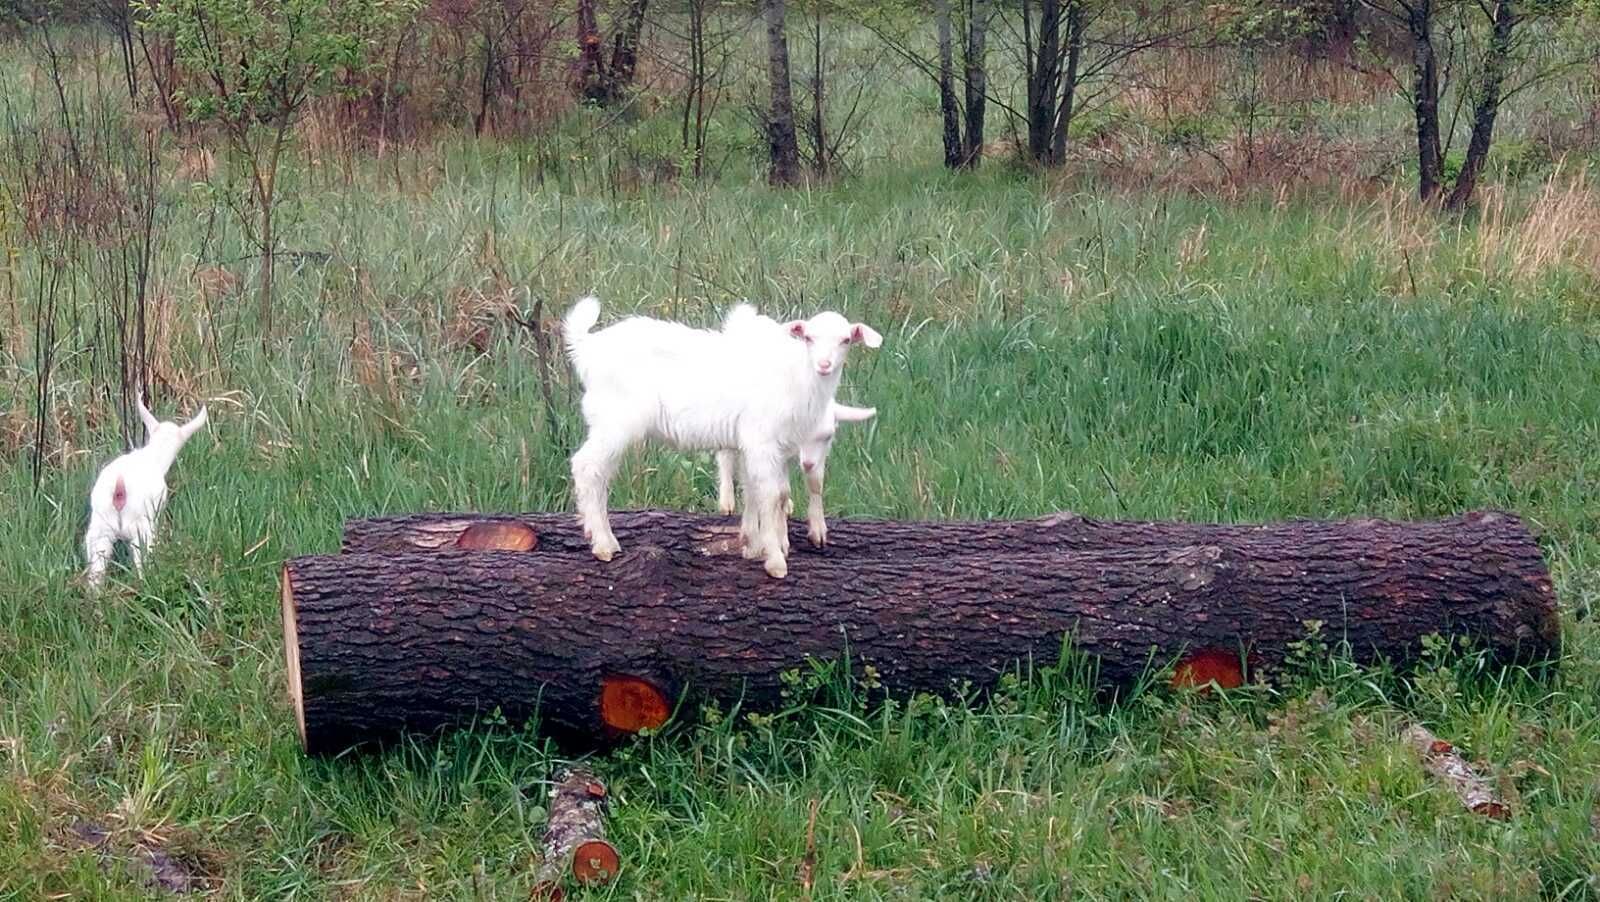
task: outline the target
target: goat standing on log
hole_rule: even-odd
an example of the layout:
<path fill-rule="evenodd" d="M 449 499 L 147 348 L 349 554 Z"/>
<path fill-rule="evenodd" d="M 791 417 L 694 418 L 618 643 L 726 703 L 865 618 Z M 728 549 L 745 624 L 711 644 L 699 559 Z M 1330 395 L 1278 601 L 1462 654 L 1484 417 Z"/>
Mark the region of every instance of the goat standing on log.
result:
<path fill-rule="evenodd" d="M 592 296 L 581 300 L 565 315 L 564 332 L 569 354 L 584 390 L 581 406 L 588 436 L 571 460 L 578 516 L 595 557 L 607 562 L 620 550 L 607 515 L 609 483 L 625 450 L 639 442 L 652 438 L 683 450 L 738 450 L 745 501 L 741 530 L 748 559 L 763 558 L 765 571 L 776 579 L 787 575 L 784 509 L 788 501 L 787 459 L 809 438 L 833 401 L 851 344 L 880 347 L 881 335 L 863 323 L 851 323 L 837 312 L 825 311 L 805 320 L 794 320 L 777 329 L 726 334 L 637 315 L 591 333 L 599 318 L 600 302 Z"/>
<path fill-rule="evenodd" d="M 118 540 L 127 541 L 131 559 L 136 570 L 142 573 L 143 555 L 153 547 L 155 538 L 155 520 L 168 495 L 165 475 L 183 446 L 208 420 L 204 404 L 193 419 L 181 426 L 174 422 L 157 420 L 145 405 L 142 394 L 136 398 L 138 411 L 147 431 L 146 444 L 114 459 L 102 469 L 91 490 L 89 520 L 84 539 L 88 584 L 98 590 L 103 583 L 104 574 Z"/>
<path fill-rule="evenodd" d="M 795 450 L 806 482 L 808 493 L 808 535 L 813 544 L 820 547 L 826 544 L 826 523 L 823 499 L 826 463 L 838 424 L 842 422 L 861 422 L 874 417 L 876 408 L 862 408 L 830 402 L 822 418 L 814 427 L 809 437 L 800 443 Z M 784 328 L 771 318 L 758 313 L 749 304 L 740 304 L 733 308 L 725 319 L 722 332 L 733 335 L 760 335 L 763 329 L 770 335 Z M 718 505 L 720 513 L 731 514 L 735 512 L 734 476 L 738 463 L 738 451 L 731 449 L 717 451 L 718 477 Z M 786 517 L 793 512 L 793 502 L 786 498 L 783 513 Z M 787 529 L 781 532 L 787 539 Z"/>

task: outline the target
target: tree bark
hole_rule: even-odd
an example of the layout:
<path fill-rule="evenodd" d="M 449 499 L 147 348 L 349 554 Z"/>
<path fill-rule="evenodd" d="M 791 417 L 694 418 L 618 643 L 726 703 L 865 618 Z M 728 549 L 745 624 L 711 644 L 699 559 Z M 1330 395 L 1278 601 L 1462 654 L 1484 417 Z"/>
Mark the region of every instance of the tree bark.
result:
<path fill-rule="evenodd" d="M 888 691 L 947 693 L 964 681 L 982 692 L 1021 662 L 1055 665 L 1064 646 L 1091 658 L 1097 686 L 1126 686 L 1153 664 L 1178 663 L 1228 685 L 1245 679 L 1240 663 L 1270 673 L 1318 620 L 1328 643 L 1345 642 L 1356 661 L 1412 662 L 1430 633 L 1467 636 L 1500 661 L 1546 661 L 1559 651 L 1554 593 L 1539 547 L 1517 517 L 1495 511 L 1412 524 L 1367 520 L 1236 526 L 1096 522 L 1068 516 L 1021 522 L 951 524 L 838 522 L 824 551 L 800 552 L 788 578 L 775 581 L 739 554 L 733 531 L 706 539 L 684 523 L 711 519 L 648 513 L 614 516 L 624 553 L 607 564 L 572 546 L 578 532 L 566 514 L 527 552 L 433 550 L 300 557 L 284 565 L 282 592 L 290 688 L 306 750 L 325 754 L 409 730 L 428 731 L 497 707 L 510 720 L 537 714 L 547 734 L 588 746 L 663 724 L 678 705 L 710 699 L 758 711 L 782 704 L 783 672 L 847 655 L 855 667 L 871 663 Z M 453 542 L 473 522 L 401 518 L 352 523 L 346 546 L 392 548 Z"/>
<path fill-rule="evenodd" d="M 599 32 L 594 0 L 578 0 L 576 20 L 579 58 L 578 63 L 577 80 L 581 94 L 587 101 L 604 102 L 606 98 L 605 85 L 606 81 L 602 42 Z"/>
<path fill-rule="evenodd" d="M 1185 544 L 1247 541 L 1261 533 L 1291 528 L 1309 542 L 1334 542 L 1356 530 L 1378 543 L 1395 544 L 1414 538 L 1421 529 L 1456 528 L 1475 519 L 1511 515 L 1494 512 L 1479 512 L 1448 519 L 1418 523 L 1372 519 L 1290 521 L 1278 524 L 1201 524 L 1177 522 L 1102 521 L 1065 511 L 1030 519 L 922 522 L 860 518 L 830 518 L 827 547 L 819 549 L 810 544 L 803 519 L 791 519 L 789 526 L 793 552 L 810 557 L 887 557 L 1054 552 L 1108 548 L 1147 548 L 1153 543 Z M 591 548 L 572 513 L 532 513 L 509 515 L 466 513 L 427 513 L 348 520 L 344 527 L 341 554 L 392 554 L 446 550 L 538 550 L 589 556 Z M 659 510 L 611 511 L 611 524 L 626 554 L 632 544 L 642 544 L 706 556 L 723 555 L 738 547 L 738 521 L 731 516 Z"/>
<path fill-rule="evenodd" d="M 1028 43 L 1028 70 L 1026 74 L 1028 145 L 1030 158 L 1037 163 L 1053 165 L 1052 152 L 1057 110 L 1061 60 L 1060 52 L 1061 12 L 1060 0 L 1041 0 L 1037 34 L 1030 38 L 1028 26 L 1032 17 L 1024 0 L 1025 39 Z"/>
<path fill-rule="evenodd" d="M 632 87 L 636 76 L 639 48 L 649 0 L 629 0 L 623 23 L 614 38 L 607 88 L 608 100 L 616 100 Z"/>
<path fill-rule="evenodd" d="M 987 80 L 986 61 L 986 38 L 991 13 L 988 0 L 971 0 L 968 13 L 968 33 L 965 51 L 966 97 L 965 101 L 966 129 L 963 141 L 963 164 L 968 168 L 976 168 L 981 160 L 984 146 Z"/>
<path fill-rule="evenodd" d="M 1085 33 L 1084 12 L 1080 0 L 1068 0 L 1066 19 L 1067 44 L 1066 67 L 1061 80 L 1061 98 L 1056 116 L 1056 127 L 1052 147 L 1051 159 L 1053 164 L 1060 165 L 1065 162 L 1069 128 L 1076 109 L 1077 91 Z"/>
<path fill-rule="evenodd" d="M 1464 209 L 1471 199 L 1478 178 L 1485 164 L 1492 140 L 1492 135 L 1501 103 L 1504 80 L 1510 67 L 1511 42 L 1516 16 L 1513 0 L 1496 0 L 1493 8 L 1491 37 L 1484 59 L 1484 69 L 1478 96 L 1475 101 L 1473 125 L 1465 159 L 1446 202 L 1446 208 L 1454 210 Z"/>
<path fill-rule="evenodd" d="M 542 860 L 534 876 L 532 898 L 555 901 L 565 898 L 565 886 L 570 879 L 584 885 L 604 884 L 614 878 L 620 868 L 620 858 L 614 847 L 605 839 L 605 802 L 608 796 L 605 786 L 587 767 L 577 766 L 568 769 L 560 775 L 550 792 Z"/>
<path fill-rule="evenodd" d="M 1419 157 L 1419 197 L 1426 202 L 1435 199 L 1442 188 L 1443 168 L 1438 107 L 1438 80 L 1436 55 L 1431 36 L 1433 13 L 1432 0 L 1417 0 L 1415 5 L 1407 8 L 1407 23 L 1413 46 L 1413 65 L 1414 69 L 1413 104 Z"/>
<path fill-rule="evenodd" d="M 936 0 L 936 19 L 939 62 L 938 84 L 942 122 L 942 135 L 945 166 L 950 169 L 961 168 L 965 163 L 966 154 L 962 139 L 960 113 L 954 87 L 954 59 L 952 29 L 949 0 Z"/>
<path fill-rule="evenodd" d="M 771 165 L 768 181 L 774 185 L 795 186 L 800 180 L 798 141 L 794 115 L 786 32 L 786 0 L 762 0 L 762 9 L 767 28 L 768 64 L 772 106 L 766 123 Z"/>

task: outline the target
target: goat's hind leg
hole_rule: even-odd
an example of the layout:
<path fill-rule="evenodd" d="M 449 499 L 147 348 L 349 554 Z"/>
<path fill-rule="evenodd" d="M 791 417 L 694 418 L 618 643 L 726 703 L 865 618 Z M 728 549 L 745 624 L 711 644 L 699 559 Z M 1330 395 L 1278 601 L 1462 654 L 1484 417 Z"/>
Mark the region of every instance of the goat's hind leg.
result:
<path fill-rule="evenodd" d="M 91 522 L 85 534 L 84 543 L 87 569 L 86 580 L 90 587 L 97 590 L 103 586 L 106 569 L 114 554 L 115 536 L 95 522 Z"/>

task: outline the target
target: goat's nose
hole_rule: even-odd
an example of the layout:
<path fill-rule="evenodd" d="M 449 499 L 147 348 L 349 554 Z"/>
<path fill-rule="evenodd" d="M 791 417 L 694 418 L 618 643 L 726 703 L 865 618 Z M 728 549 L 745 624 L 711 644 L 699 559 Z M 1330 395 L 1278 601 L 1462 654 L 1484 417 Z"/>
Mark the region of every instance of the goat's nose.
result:
<path fill-rule="evenodd" d="M 809 473 L 815 469 L 815 462 L 810 460 L 803 460 L 801 465 L 804 472 Z"/>

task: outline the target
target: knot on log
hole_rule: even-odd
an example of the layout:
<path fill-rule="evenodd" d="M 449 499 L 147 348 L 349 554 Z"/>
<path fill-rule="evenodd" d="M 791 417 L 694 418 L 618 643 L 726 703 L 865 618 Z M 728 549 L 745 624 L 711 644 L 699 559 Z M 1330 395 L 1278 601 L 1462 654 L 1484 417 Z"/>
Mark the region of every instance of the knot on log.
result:
<path fill-rule="evenodd" d="M 1222 563 L 1223 549 L 1216 545 L 1195 545 L 1175 549 L 1162 556 L 1161 562 L 1168 565 L 1167 580 L 1186 591 L 1194 591 L 1210 585 L 1226 565 Z"/>
<path fill-rule="evenodd" d="M 736 555 L 741 553 L 742 545 L 738 526 L 733 524 L 706 527 L 694 531 L 694 546 L 697 553 L 703 556 Z"/>
<path fill-rule="evenodd" d="M 1045 528 L 1055 528 L 1071 524 L 1083 522 L 1084 518 L 1076 512 L 1064 510 L 1045 516 L 1039 520 L 1039 525 Z"/>

